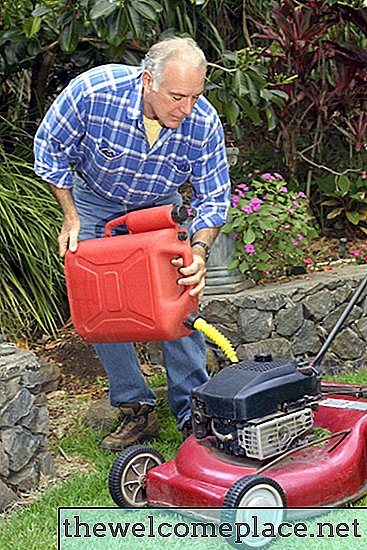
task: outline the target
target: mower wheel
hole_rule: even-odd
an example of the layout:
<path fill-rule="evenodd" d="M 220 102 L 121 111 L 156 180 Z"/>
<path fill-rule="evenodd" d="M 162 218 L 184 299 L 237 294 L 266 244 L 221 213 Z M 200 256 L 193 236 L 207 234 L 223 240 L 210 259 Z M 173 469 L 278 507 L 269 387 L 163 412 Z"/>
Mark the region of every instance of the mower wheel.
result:
<path fill-rule="evenodd" d="M 221 521 L 233 525 L 233 536 L 228 539 L 229 543 L 236 548 L 246 548 L 253 549 L 265 547 L 275 540 L 275 536 L 270 536 L 269 529 L 269 523 L 276 534 L 279 524 L 283 521 L 286 504 L 286 496 L 280 485 L 273 479 L 257 475 L 251 475 L 238 479 L 228 491 L 223 502 L 223 510 L 221 516 Z M 266 522 L 266 527 L 261 528 Z M 270 511 L 264 510 L 268 507 Z"/>
<path fill-rule="evenodd" d="M 113 500 L 119 507 L 124 508 L 128 507 L 133 508 L 141 508 L 147 505 L 146 486 L 146 475 L 149 470 L 165 462 L 165 460 L 161 453 L 155 449 L 147 446 L 133 446 L 128 448 L 116 458 L 112 465 L 109 476 L 109 491 Z"/>

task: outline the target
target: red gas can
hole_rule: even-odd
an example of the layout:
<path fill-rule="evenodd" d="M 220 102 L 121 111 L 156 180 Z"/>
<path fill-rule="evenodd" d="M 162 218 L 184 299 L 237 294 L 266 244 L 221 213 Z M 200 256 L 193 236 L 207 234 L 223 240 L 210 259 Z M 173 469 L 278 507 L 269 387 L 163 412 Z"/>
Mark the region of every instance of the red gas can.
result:
<path fill-rule="evenodd" d="M 68 251 L 65 257 L 65 275 L 71 315 L 76 332 L 88 343 L 111 342 L 169 340 L 189 335 L 191 331 L 183 323 L 187 316 L 198 309 L 198 299 L 189 295 L 190 287 L 178 286 L 177 281 L 180 276 L 177 270 L 170 262 L 173 258 L 182 256 L 186 266 L 192 262 L 191 248 L 187 231 L 178 224 L 182 221 L 182 207 L 168 205 L 132 212 L 107 223 L 104 238 L 81 241 L 75 254 Z M 130 232 L 125 235 L 111 236 L 111 229 L 124 223 Z"/>

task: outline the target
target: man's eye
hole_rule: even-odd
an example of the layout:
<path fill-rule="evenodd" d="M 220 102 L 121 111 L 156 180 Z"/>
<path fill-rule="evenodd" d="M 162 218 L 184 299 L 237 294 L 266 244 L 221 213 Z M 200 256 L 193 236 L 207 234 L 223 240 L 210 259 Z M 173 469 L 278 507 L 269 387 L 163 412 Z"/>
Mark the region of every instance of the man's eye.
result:
<path fill-rule="evenodd" d="M 182 98 L 182 96 L 172 96 L 173 100 L 176 101 L 180 101 Z"/>

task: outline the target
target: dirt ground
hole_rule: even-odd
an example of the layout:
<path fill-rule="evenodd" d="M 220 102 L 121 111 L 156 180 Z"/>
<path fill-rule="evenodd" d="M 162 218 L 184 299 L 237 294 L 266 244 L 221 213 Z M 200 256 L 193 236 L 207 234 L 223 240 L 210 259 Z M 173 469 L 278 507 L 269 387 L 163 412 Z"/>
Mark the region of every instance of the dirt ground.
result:
<path fill-rule="evenodd" d="M 74 395 L 95 390 L 98 394 L 98 386 L 105 382 L 107 383 L 107 378 L 103 367 L 93 349 L 92 346 L 84 342 L 75 332 L 70 323 L 59 330 L 59 337 L 56 339 L 47 339 L 43 344 L 39 344 L 38 349 L 34 349 L 40 360 L 44 360 L 58 365 L 60 369 L 60 381 L 59 388 L 70 395 Z M 101 384 L 97 384 L 100 379 Z"/>

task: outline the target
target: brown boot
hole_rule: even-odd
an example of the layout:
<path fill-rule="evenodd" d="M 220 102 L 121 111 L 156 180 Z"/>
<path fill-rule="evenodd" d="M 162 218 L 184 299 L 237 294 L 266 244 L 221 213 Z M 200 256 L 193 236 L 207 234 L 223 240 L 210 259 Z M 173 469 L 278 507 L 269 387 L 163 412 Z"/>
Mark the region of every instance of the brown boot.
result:
<path fill-rule="evenodd" d="M 105 438 L 101 444 L 101 448 L 113 451 L 120 451 L 130 445 L 154 439 L 158 436 L 157 419 L 153 406 L 146 404 L 141 404 L 137 402 L 122 404 L 120 408 L 124 415 L 122 422 L 116 430 Z"/>

